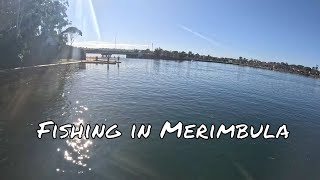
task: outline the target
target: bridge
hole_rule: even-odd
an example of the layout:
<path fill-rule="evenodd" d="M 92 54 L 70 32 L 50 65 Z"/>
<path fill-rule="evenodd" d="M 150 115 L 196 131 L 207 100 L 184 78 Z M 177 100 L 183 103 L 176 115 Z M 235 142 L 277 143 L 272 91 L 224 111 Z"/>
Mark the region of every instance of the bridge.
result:
<path fill-rule="evenodd" d="M 86 52 L 84 53 L 90 53 L 101 54 L 102 56 L 106 56 L 116 54 L 120 54 L 134 56 L 143 56 L 145 54 L 149 54 L 145 52 L 140 50 L 122 49 L 91 49 L 87 48 L 83 50 Z"/>

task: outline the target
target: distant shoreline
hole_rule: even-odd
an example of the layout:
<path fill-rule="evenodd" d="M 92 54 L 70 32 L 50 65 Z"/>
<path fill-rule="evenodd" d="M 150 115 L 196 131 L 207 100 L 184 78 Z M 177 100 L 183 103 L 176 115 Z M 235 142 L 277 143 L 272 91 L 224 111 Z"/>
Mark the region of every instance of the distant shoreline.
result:
<path fill-rule="evenodd" d="M 227 58 L 223 58 L 211 57 L 214 58 L 210 60 L 202 59 L 190 59 L 168 58 L 158 58 L 149 56 L 147 57 L 137 57 L 127 56 L 128 59 L 144 59 L 157 60 L 180 61 L 190 61 L 209 62 L 223 64 L 227 64 L 240 66 L 245 67 L 250 67 L 254 68 L 274 71 L 298 75 L 306 77 L 312 77 L 310 78 L 320 79 L 320 74 L 319 70 L 318 70 L 300 65 L 289 65 L 286 63 L 281 62 L 283 63 L 270 62 L 268 63 L 255 60 L 243 61 L 237 59 Z M 78 60 L 74 60 L 70 59 L 71 60 L 61 62 L 44 64 L 32 66 L 23 66 L 10 69 L 0 69 L 0 72 L 5 72 L 9 70 L 20 70 L 39 67 L 44 67 L 60 65 L 75 64 L 82 62 Z"/>
<path fill-rule="evenodd" d="M 210 62 L 224 64 L 228 64 L 241 66 L 246 67 L 251 67 L 259 69 L 271 70 L 272 71 L 283 72 L 292 74 L 301 75 L 306 77 L 310 77 L 318 79 L 320 78 L 320 72 L 316 66 L 312 68 L 300 65 L 291 64 L 280 62 L 266 62 L 250 59 L 252 60 L 249 60 L 245 58 L 233 59 L 235 58 L 223 58 L 207 56 L 200 56 L 202 57 L 197 59 L 195 58 L 187 57 L 182 59 L 180 58 L 172 58 L 165 56 L 156 57 L 152 54 L 145 56 L 134 56 L 130 55 L 126 57 L 129 58 L 145 59 L 162 60 L 184 61 L 191 61 Z"/>
<path fill-rule="evenodd" d="M 313 67 L 309 67 L 301 65 L 289 64 L 285 62 L 278 62 L 272 61 L 266 62 L 255 59 L 248 59 L 240 56 L 239 58 L 218 57 L 214 57 L 210 55 L 201 55 L 197 53 L 196 54 L 191 51 L 186 52 L 184 51 L 171 51 L 159 48 L 152 50 L 148 49 L 142 50 L 135 49 L 131 50 L 123 49 L 97 49 L 83 48 L 86 53 L 90 53 L 101 54 L 102 56 L 109 55 L 114 53 L 123 54 L 128 58 L 147 59 L 157 59 L 170 60 L 185 61 L 183 60 L 190 61 L 198 61 L 219 63 L 226 64 L 230 64 L 242 66 L 252 67 L 260 69 L 272 70 L 273 71 L 284 72 L 292 74 L 302 75 L 307 77 L 320 78 L 320 73 L 318 65 L 316 65 Z"/>

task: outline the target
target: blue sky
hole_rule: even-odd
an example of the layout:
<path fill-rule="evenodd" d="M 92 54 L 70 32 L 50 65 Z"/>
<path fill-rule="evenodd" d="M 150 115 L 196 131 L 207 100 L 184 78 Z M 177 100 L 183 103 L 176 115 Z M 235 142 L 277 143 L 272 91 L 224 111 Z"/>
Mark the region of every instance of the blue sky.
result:
<path fill-rule="evenodd" d="M 277 61 L 314 66 L 320 63 L 320 0 L 304 0 L 217 0 L 80 0 L 69 0 L 68 15 L 73 24 L 83 31 L 83 37 L 78 37 L 74 45 L 106 47 L 114 47 L 115 36 L 117 40 L 117 47 L 142 49 L 151 48 L 151 43 L 155 44 L 153 48 L 159 47 L 170 50 L 190 51 L 201 54 L 209 54 L 213 56 L 238 57 L 254 58 L 266 61 Z"/>

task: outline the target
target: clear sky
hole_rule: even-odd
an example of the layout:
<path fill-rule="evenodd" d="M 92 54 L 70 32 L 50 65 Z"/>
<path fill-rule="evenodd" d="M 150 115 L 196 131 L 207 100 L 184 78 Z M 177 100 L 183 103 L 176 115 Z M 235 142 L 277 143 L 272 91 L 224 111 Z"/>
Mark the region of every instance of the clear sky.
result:
<path fill-rule="evenodd" d="M 254 58 L 265 61 L 280 61 L 311 66 L 320 65 L 320 0 L 200 0 L 69 0 L 68 15 L 73 24 L 83 31 L 83 37 L 78 37 L 74 45 L 105 47 L 114 47 L 116 37 L 118 48 L 133 48 L 142 49 L 151 48 L 151 43 L 155 44 L 153 48 L 159 47 L 170 50 L 187 51 L 191 50 L 195 53 L 217 56 Z"/>

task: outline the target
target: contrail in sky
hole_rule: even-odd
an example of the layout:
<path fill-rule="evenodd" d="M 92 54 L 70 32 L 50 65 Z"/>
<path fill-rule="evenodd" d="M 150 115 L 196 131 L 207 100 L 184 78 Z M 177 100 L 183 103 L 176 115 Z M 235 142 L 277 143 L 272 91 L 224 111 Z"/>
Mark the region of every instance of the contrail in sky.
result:
<path fill-rule="evenodd" d="M 91 13 L 91 16 L 93 20 L 95 30 L 98 37 L 98 40 L 101 40 L 101 36 L 100 31 L 98 24 L 97 19 L 94 8 L 92 2 L 92 0 L 89 0 L 89 4 Z"/>
<path fill-rule="evenodd" d="M 206 41 L 215 46 L 221 46 L 219 45 L 221 44 L 216 41 L 197 32 L 192 30 L 192 29 L 189 28 L 183 25 L 179 24 L 178 23 L 178 27 L 198 37 Z"/>

